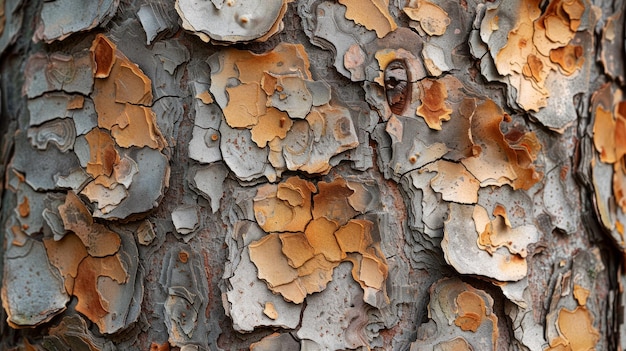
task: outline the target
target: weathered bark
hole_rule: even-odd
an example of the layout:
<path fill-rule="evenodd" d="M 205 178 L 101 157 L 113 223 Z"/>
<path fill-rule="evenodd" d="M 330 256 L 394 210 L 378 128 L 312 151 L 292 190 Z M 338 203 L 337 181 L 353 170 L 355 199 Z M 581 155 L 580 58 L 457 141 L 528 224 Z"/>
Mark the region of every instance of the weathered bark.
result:
<path fill-rule="evenodd" d="M 625 2 L 577 0 L 528 1 L 376 0 L 175 1 L 40 1 L 0 0 L 2 233 L 2 349 L 47 350 L 242 350 L 621 350 L 625 347 L 623 271 L 626 188 Z"/>

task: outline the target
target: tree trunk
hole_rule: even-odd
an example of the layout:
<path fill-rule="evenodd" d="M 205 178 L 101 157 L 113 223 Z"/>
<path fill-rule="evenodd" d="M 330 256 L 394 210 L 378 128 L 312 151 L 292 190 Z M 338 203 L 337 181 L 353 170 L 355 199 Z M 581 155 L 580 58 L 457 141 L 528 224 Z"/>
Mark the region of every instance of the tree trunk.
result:
<path fill-rule="evenodd" d="M 40 1 L 0 0 L 2 211 L 4 243 L 2 254 L 2 349 L 29 350 L 605 350 L 624 350 L 624 226 L 626 222 L 626 130 L 624 1 L 555 0 L 549 1 L 357 0 L 189 1 Z"/>

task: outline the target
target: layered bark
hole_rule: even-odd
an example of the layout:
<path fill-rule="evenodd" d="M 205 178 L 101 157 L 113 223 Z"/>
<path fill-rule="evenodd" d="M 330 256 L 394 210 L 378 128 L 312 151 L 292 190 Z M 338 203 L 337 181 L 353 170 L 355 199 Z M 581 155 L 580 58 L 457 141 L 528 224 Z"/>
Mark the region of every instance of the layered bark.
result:
<path fill-rule="evenodd" d="M 368 350 L 617 350 L 625 348 L 623 276 L 625 200 L 626 103 L 624 2 L 578 0 L 526 1 L 378 0 L 186 1 L 166 2 L 110 1 L 4 1 L 0 2 L 2 206 L 2 348 L 61 350 Z"/>

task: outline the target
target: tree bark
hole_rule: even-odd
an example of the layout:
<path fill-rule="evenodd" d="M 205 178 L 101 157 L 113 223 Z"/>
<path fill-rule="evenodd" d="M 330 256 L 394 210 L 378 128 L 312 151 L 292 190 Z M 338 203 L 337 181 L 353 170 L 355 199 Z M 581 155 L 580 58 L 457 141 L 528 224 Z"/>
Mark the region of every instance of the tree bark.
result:
<path fill-rule="evenodd" d="M 624 226 L 626 219 L 625 1 L 554 0 L 550 1 L 356 0 L 195 1 L 40 1 L 0 0 L 1 190 L 1 220 L 3 224 L 1 349 L 19 350 L 624 350 Z"/>

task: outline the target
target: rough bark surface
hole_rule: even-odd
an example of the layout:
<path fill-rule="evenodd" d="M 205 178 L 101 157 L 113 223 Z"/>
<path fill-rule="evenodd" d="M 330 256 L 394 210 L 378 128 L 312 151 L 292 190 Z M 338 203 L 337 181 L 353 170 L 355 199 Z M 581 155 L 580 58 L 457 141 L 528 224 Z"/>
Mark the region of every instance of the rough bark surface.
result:
<path fill-rule="evenodd" d="M 626 348 L 624 276 L 626 205 L 625 1 L 556 0 L 546 1 L 361 0 L 49 1 L 0 0 L 1 218 L 3 237 L 0 348 L 11 350 L 543 350 L 621 350 Z"/>

